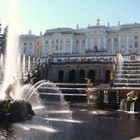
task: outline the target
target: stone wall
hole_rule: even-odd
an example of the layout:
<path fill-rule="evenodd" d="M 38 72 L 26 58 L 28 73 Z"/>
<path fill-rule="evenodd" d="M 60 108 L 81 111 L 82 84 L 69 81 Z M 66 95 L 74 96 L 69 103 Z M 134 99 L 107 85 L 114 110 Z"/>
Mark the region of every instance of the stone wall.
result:
<path fill-rule="evenodd" d="M 95 83 L 105 83 L 109 82 L 109 78 L 107 81 L 107 77 L 108 79 L 110 75 L 109 74 L 112 71 L 113 67 L 113 63 L 109 62 L 104 63 L 100 62 L 99 63 L 95 62 L 74 62 L 72 63 L 52 63 L 49 65 L 48 78 L 50 80 L 56 82 L 70 82 L 71 77 L 72 78 L 75 78 L 75 81 L 73 82 L 83 82 L 82 78 L 83 79 L 87 77 L 94 80 L 92 81 Z M 70 74 L 70 73 L 75 73 L 71 75 Z M 108 75 L 107 73 L 108 72 Z"/>

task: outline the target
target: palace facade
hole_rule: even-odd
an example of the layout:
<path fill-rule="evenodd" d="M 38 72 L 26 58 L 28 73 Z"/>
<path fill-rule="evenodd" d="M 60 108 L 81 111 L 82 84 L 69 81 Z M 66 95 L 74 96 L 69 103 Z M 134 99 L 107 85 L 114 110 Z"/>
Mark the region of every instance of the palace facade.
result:
<path fill-rule="evenodd" d="M 139 23 L 129 24 L 120 25 L 118 22 L 118 26 L 110 26 L 108 23 L 108 26 L 102 25 L 100 25 L 100 21 L 98 18 L 96 26 L 90 26 L 89 24 L 87 28 L 79 28 L 78 24 L 76 29 L 68 28 L 59 28 L 47 30 L 43 35 L 41 32 L 40 36 L 33 35 L 30 30 L 28 35 L 20 35 L 20 41 L 19 45 L 21 49 L 21 54 L 24 54 L 32 56 L 45 57 L 50 56 L 48 55 L 55 56 L 87 56 L 91 56 L 95 54 L 104 55 L 114 55 L 118 52 L 119 52 L 123 55 L 127 55 L 131 53 L 132 52 L 136 54 L 140 54 L 140 25 Z"/>

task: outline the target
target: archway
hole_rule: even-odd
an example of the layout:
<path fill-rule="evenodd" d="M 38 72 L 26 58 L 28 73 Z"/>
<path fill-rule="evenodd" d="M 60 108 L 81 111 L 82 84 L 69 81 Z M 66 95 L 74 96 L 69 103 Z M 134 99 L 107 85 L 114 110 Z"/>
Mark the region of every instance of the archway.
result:
<path fill-rule="evenodd" d="M 105 73 L 105 83 L 109 83 L 110 81 L 110 75 L 111 71 L 110 70 L 106 70 Z"/>
<path fill-rule="evenodd" d="M 95 70 L 90 70 L 87 75 L 88 78 L 92 80 L 91 81 L 93 84 L 95 81 L 95 77 L 96 79 L 95 74 Z"/>
<path fill-rule="evenodd" d="M 72 82 L 70 83 L 74 82 L 73 83 L 76 82 L 76 71 L 75 70 L 71 70 L 69 73 L 69 82 Z"/>
<path fill-rule="evenodd" d="M 59 78 L 59 82 L 63 82 L 64 78 L 64 72 L 61 70 L 60 70 L 58 76 Z"/>
<path fill-rule="evenodd" d="M 84 77 L 85 79 L 85 71 L 84 70 L 80 70 L 79 75 L 79 81 L 80 83 L 84 83 L 85 81 Z"/>

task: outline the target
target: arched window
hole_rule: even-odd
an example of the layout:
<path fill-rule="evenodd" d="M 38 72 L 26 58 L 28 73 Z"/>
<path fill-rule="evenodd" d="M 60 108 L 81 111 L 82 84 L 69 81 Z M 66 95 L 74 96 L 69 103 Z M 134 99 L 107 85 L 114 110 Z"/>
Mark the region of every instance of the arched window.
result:
<path fill-rule="evenodd" d="M 85 81 L 84 77 L 85 79 L 85 71 L 84 70 L 80 70 L 79 75 L 79 81 L 80 83 L 84 83 Z"/>
<path fill-rule="evenodd" d="M 96 79 L 95 74 L 95 70 L 90 70 L 88 73 L 87 77 L 92 80 L 90 81 L 94 83 L 95 81 L 95 77 Z"/>
<path fill-rule="evenodd" d="M 59 80 L 59 82 L 63 82 L 64 78 L 64 73 L 61 69 L 58 74 Z"/>
<path fill-rule="evenodd" d="M 71 70 L 69 73 L 69 82 L 76 82 L 76 71 L 75 70 Z"/>

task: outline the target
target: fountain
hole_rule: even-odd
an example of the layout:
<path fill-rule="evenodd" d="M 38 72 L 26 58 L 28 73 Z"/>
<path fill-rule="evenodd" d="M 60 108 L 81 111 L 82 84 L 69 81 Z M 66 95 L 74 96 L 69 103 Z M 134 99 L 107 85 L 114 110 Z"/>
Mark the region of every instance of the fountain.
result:
<path fill-rule="evenodd" d="M 92 91 L 89 96 L 89 94 L 87 94 L 88 96 L 87 105 L 90 100 L 92 105 L 93 106 L 96 102 L 96 108 L 105 109 L 113 109 L 117 110 L 119 109 L 123 111 L 140 112 L 140 87 L 140 69 L 139 71 L 140 65 L 140 61 L 135 54 L 129 54 L 129 56 L 128 57 L 122 56 L 119 52 L 116 57 L 115 66 L 114 70 L 112 71 L 114 72 L 113 77 L 113 85 L 110 87 L 103 87 L 99 86 L 99 87 L 92 88 Z M 94 99 L 96 94 L 99 95 L 95 98 L 97 98 L 97 101 Z M 95 91 L 99 91 L 98 93 Z"/>
<path fill-rule="evenodd" d="M 26 68 L 25 63 L 25 54 L 23 55 L 22 64 L 22 74 L 24 78 L 25 72 L 25 66 Z"/>
<path fill-rule="evenodd" d="M 114 85 L 115 86 L 111 89 L 114 90 L 116 93 L 116 97 L 117 95 L 119 96 L 120 108 L 120 109 L 124 111 L 139 112 L 140 110 L 140 98 L 139 94 L 140 88 L 140 72 L 139 67 L 140 69 L 140 62 L 138 58 L 137 60 L 136 54 L 132 53 L 133 54 L 129 54 L 129 56 L 125 58 L 119 57 L 122 59 L 118 59 L 117 68 L 117 70 L 115 74 Z M 117 99 L 116 100 L 118 103 Z"/>
<path fill-rule="evenodd" d="M 140 71 L 139 69 L 140 65 L 140 61 L 136 60 L 133 54 L 132 56 L 130 55 L 129 59 L 124 60 L 121 66 L 118 63 L 118 69 L 116 73 L 116 77 L 114 81 L 114 85 L 116 86 L 131 87 L 139 87 L 140 85 Z"/>
<path fill-rule="evenodd" d="M 26 100 L 30 100 L 31 98 L 36 92 L 37 90 L 40 94 L 38 95 L 44 99 L 46 99 L 45 104 L 54 105 L 54 104 L 58 106 L 57 107 L 59 106 L 61 110 L 66 109 L 64 110 L 69 110 L 69 106 L 67 102 L 65 101 L 64 96 L 59 88 L 60 87 L 55 86 L 57 85 L 52 82 L 44 80 L 42 80 L 38 82 L 33 86 L 32 86 L 24 98 Z"/>
<path fill-rule="evenodd" d="M 18 82 L 19 77 L 20 78 L 18 73 L 19 69 L 20 58 L 18 56 L 19 52 L 18 45 L 18 38 L 19 32 L 18 34 L 19 29 L 18 18 L 18 0 L 10 0 L 10 12 L 8 30 L 7 42 L 6 53 L 5 63 L 4 72 L 4 78 L 2 86 L 1 94 L 0 99 L 1 97 L 0 104 L 0 120 L 3 121 L 16 121 L 30 119 L 34 114 L 31 105 L 28 101 L 23 100 L 20 95 L 21 93 L 21 89 L 22 85 Z M 13 19 L 14 16 L 14 21 Z M 18 59 L 18 63 L 17 61 Z"/>

